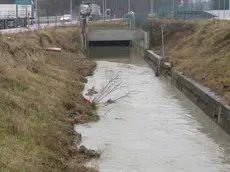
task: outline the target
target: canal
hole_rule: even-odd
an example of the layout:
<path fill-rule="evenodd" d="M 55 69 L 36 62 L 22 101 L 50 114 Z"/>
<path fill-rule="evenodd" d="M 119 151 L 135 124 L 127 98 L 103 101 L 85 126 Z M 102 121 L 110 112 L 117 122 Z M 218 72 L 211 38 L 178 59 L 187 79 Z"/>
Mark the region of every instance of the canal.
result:
<path fill-rule="evenodd" d="M 84 145 L 89 148 L 99 149 L 102 154 L 100 159 L 91 162 L 91 165 L 98 167 L 101 172 L 200 172 L 230 172 L 230 137 L 225 133 L 210 119 L 177 90 L 170 85 L 170 83 L 163 78 L 155 77 L 154 73 L 144 61 L 140 57 L 136 56 L 132 49 L 125 47 L 91 47 L 91 54 L 93 59 L 97 60 L 98 66 L 93 76 L 88 78 L 90 80 L 85 87 L 88 89 L 94 86 L 98 92 L 114 76 L 118 76 L 125 85 L 119 89 L 103 97 L 104 101 L 128 94 L 127 96 L 110 105 L 99 108 L 98 112 L 101 118 L 99 122 L 75 126 L 75 130 L 82 133 Z"/>

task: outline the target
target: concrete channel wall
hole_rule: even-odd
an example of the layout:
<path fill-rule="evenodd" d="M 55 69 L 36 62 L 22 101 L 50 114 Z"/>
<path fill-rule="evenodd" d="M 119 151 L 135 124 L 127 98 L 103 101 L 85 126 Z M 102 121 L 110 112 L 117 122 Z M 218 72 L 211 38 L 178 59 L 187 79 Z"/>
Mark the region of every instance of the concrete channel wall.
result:
<path fill-rule="evenodd" d="M 92 28 L 88 28 L 87 33 L 87 41 L 125 41 L 142 40 L 144 37 L 144 32 L 143 32 L 139 30 L 127 28 L 106 28 L 94 27 L 96 28 L 90 27 Z"/>
<path fill-rule="evenodd" d="M 177 71 L 173 70 L 169 70 L 171 71 L 166 73 L 163 72 L 163 58 L 152 51 L 151 50 L 147 50 L 144 58 L 154 70 L 159 70 L 160 74 L 164 75 L 165 76 L 169 79 L 171 80 L 172 85 L 176 87 L 204 112 L 223 129 L 229 134 L 230 134 L 230 107 L 225 104 L 220 98 L 212 93 L 209 88 L 204 87 L 197 83 L 193 80 L 189 78 L 188 78 L 181 73 Z"/>
<path fill-rule="evenodd" d="M 138 40 L 133 40 L 132 42 L 132 46 L 134 49 L 136 54 L 138 54 L 138 56 L 143 57 L 145 56 L 146 50 L 148 50 L 149 46 L 149 34 L 148 32 L 144 32 L 143 30 L 143 35 L 142 39 Z"/>

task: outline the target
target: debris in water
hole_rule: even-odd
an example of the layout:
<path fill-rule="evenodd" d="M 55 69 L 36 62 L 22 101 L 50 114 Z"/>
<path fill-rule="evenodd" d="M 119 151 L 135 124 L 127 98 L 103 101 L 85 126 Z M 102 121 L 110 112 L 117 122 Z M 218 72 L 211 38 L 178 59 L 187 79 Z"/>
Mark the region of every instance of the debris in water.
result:
<path fill-rule="evenodd" d="M 72 112 L 70 112 L 68 116 L 69 120 L 72 121 L 76 119 L 76 118 L 80 116 L 80 114 L 78 112 L 74 111 Z"/>
<path fill-rule="evenodd" d="M 94 85 L 91 89 L 88 89 L 86 95 L 90 96 L 94 96 L 93 95 L 98 93 L 95 89 Z"/>
<path fill-rule="evenodd" d="M 90 99 L 84 97 L 84 101 L 87 103 L 92 103 Z"/>
<path fill-rule="evenodd" d="M 87 155 L 88 157 L 93 158 L 99 158 L 100 156 L 100 154 L 94 150 L 88 149 L 84 146 L 82 144 L 78 150 L 78 153 Z"/>
<path fill-rule="evenodd" d="M 124 120 L 121 118 L 114 118 L 117 120 Z"/>
<path fill-rule="evenodd" d="M 111 104 L 116 102 L 114 101 L 110 98 L 109 101 L 108 99 L 106 103 Z"/>
<path fill-rule="evenodd" d="M 45 48 L 46 51 L 61 52 L 61 48 L 53 47 L 49 47 L 51 48 Z"/>

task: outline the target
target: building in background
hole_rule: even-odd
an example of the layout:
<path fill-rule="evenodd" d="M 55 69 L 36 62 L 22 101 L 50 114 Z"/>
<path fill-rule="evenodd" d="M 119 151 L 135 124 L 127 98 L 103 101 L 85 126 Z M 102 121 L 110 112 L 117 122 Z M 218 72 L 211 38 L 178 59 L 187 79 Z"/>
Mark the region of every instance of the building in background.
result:
<path fill-rule="evenodd" d="M 33 18 L 34 20 L 34 12 L 35 12 L 34 8 L 34 4 L 33 0 L 1 0 L 0 7 L 0 29 L 13 28 L 17 27 L 26 26 L 28 22 L 32 21 Z"/>

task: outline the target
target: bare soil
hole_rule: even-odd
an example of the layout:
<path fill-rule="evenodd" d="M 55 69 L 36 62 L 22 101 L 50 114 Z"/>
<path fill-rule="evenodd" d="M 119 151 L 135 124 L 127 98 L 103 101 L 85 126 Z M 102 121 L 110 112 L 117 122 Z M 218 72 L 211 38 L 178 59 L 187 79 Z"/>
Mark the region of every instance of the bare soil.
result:
<path fill-rule="evenodd" d="M 76 149 L 75 144 L 81 142 L 81 135 L 74 132 L 72 123 L 68 121 L 68 113 L 75 110 L 79 112 L 81 115 L 77 122 L 81 123 L 98 120 L 98 117 L 93 107 L 83 101 L 83 97 L 81 93 L 87 80 L 85 77 L 92 74 L 96 66 L 95 62 L 85 58 L 82 52 L 81 36 L 79 28 L 73 27 L 67 27 L 65 28 L 57 28 L 44 31 L 25 33 L 19 33 L 0 37 L 0 138 L 0 172 L 7 172 L 31 171 L 36 172 L 93 172 L 98 170 L 84 167 L 84 163 L 91 158 L 97 158 L 98 154 L 92 150 L 88 150 L 84 148 L 84 151 Z M 62 48 L 62 52 L 47 52 L 43 48 L 56 47 Z"/>

